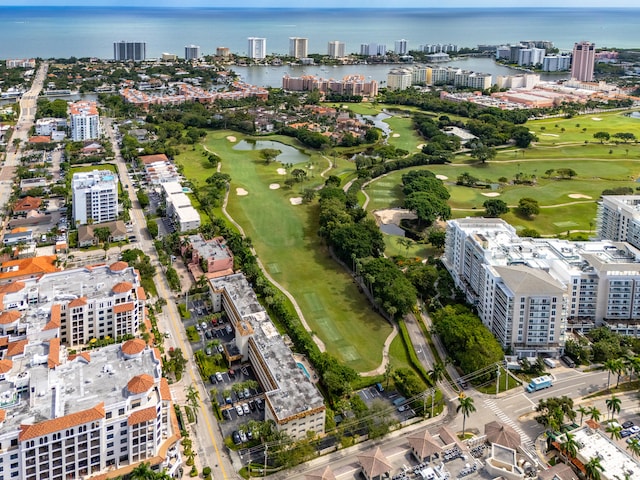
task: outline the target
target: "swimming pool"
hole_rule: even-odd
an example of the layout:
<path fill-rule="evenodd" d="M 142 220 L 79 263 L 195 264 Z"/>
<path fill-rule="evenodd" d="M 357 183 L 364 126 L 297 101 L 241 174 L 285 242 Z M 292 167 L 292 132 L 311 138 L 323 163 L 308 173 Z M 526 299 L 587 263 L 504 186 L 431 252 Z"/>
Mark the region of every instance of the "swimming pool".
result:
<path fill-rule="evenodd" d="M 305 365 L 299 362 L 297 362 L 297 366 L 301 369 L 302 369 L 305 375 L 310 379 L 310 375 L 305 366 Z"/>

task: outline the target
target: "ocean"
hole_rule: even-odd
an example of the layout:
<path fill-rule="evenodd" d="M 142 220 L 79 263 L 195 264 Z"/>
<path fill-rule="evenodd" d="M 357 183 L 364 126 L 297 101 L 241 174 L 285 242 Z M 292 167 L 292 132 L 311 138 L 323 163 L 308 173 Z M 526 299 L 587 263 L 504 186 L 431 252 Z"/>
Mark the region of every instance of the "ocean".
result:
<path fill-rule="evenodd" d="M 184 45 L 199 45 L 203 54 L 212 54 L 217 47 L 224 46 L 239 54 L 246 53 L 248 36 L 267 37 L 267 52 L 288 53 L 288 37 L 297 36 L 309 38 L 309 53 L 327 53 L 327 41 L 338 40 L 345 42 L 347 53 L 359 52 L 360 43 L 386 44 L 389 49 L 393 49 L 395 40 L 406 39 L 410 49 L 429 43 L 452 43 L 464 47 L 473 47 L 479 44 L 496 44 L 513 43 L 523 40 L 550 40 L 561 50 L 570 50 L 575 42 L 585 40 L 595 42 L 598 47 L 640 48 L 640 8 L 628 9 L 523 8 L 465 9 L 274 9 L 71 7 L 0 7 L 0 59 L 30 57 L 53 58 L 84 57 L 113 58 L 113 41 L 142 41 L 147 43 L 147 57 L 154 58 L 166 52 L 184 56 Z"/>

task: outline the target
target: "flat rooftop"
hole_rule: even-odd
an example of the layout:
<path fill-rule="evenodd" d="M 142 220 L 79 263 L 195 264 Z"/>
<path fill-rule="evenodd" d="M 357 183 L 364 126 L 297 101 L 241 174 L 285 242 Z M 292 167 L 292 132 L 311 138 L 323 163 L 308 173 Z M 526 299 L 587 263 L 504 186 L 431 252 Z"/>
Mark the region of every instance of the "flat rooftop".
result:
<path fill-rule="evenodd" d="M 257 348 L 272 376 L 276 381 L 278 388 L 274 390 L 266 392 L 278 418 L 283 419 L 324 405 L 323 399 L 316 387 L 297 365 L 292 353 L 271 321 L 243 274 L 235 274 L 210 281 L 215 290 L 226 289 L 242 319 L 242 328 L 247 331 L 253 330 L 252 338 Z"/>
<path fill-rule="evenodd" d="M 603 480 L 623 479 L 628 474 L 630 478 L 640 478 L 640 463 L 632 457 L 624 450 L 620 448 L 614 443 L 602 432 L 597 430 L 593 430 L 586 426 L 571 432 L 579 446 L 577 457 L 580 461 L 586 464 L 591 458 L 599 457 L 604 470 L 601 474 Z"/>
<path fill-rule="evenodd" d="M 227 259 L 232 257 L 231 253 L 222 239 L 218 238 L 210 240 L 205 240 L 201 235 L 189 235 L 187 238 L 192 248 L 197 251 L 201 258 Z"/>

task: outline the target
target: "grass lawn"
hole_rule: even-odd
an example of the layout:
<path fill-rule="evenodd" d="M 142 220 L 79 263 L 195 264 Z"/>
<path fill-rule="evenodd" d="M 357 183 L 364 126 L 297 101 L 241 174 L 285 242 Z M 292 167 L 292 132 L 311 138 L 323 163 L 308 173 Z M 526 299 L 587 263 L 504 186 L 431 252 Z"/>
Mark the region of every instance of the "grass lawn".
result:
<path fill-rule="evenodd" d="M 366 371 L 377 367 L 382 359 L 382 346 L 391 329 L 390 325 L 372 310 L 364 296 L 360 294 L 350 275 L 338 266 L 328 254 L 317 233 L 318 204 L 292 206 L 289 199 L 301 196 L 301 190 L 321 183 L 325 180 L 318 175 L 291 190 L 283 187 L 286 176 L 278 174 L 277 169 L 282 167 L 280 163 L 264 164 L 256 151 L 238 151 L 231 148 L 233 144 L 225 138 L 231 134 L 239 140 L 243 137 L 235 132 L 217 131 L 209 134 L 206 143 L 208 149 L 217 153 L 223 159 L 222 172 L 230 174 L 232 178 L 228 212 L 241 224 L 252 241 L 260 258 L 271 275 L 294 295 L 312 329 L 325 343 L 329 352 L 358 371 Z M 178 157 L 178 162 L 183 165 L 186 177 L 202 183 L 214 170 L 203 171 L 200 158 L 204 158 L 196 151 L 188 151 Z M 338 160 L 337 171 L 351 165 Z M 280 189 L 270 189 L 270 184 L 280 184 Z M 238 189 L 244 189 L 248 195 L 238 195 Z"/>
<path fill-rule="evenodd" d="M 86 172 L 90 172 L 96 170 L 108 170 L 113 172 L 117 175 L 117 169 L 115 165 L 110 163 L 100 163 L 98 164 L 85 165 L 75 166 L 71 166 L 70 169 L 71 173 Z"/>
<path fill-rule="evenodd" d="M 383 121 L 391 127 L 392 132 L 391 136 L 387 140 L 390 145 L 406 150 L 411 154 L 419 152 L 418 145 L 425 143 L 425 140 L 417 133 L 413 127 L 413 122 L 412 118 L 393 116 Z"/>

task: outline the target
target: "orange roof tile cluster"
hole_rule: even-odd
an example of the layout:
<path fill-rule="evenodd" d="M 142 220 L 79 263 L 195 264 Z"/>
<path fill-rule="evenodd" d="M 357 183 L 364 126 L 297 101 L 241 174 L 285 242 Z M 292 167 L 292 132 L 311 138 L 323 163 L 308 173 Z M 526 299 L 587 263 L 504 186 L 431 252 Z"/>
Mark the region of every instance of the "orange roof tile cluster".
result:
<path fill-rule="evenodd" d="M 51 314 L 49 322 L 47 322 L 43 328 L 44 331 L 59 328 L 61 325 L 61 306 L 58 304 L 53 304 L 51 308 Z"/>
<path fill-rule="evenodd" d="M 146 294 L 143 287 L 139 286 L 141 287 L 137 287 L 136 292 L 138 300 L 139 300 L 143 301 L 147 299 Z"/>
<path fill-rule="evenodd" d="M 39 437 L 66 429 L 98 420 L 105 417 L 104 401 L 96 406 L 90 409 L 74 413 L 53 419 L 30 425 L 20 424 L 21 431 L 19 435 L 19 441 L 24 441 L 30 439 Z"/>
<path fill-rule="evenodd" d="M 136 355 L 142 352 L 146 348 L 146 344 L 143 339 L 136 338 L 127 341 L 122 344 L 121 348 L 122 352 L 126 355 Z"/>
<path fill-rule="evenodd" d="M 74 308 L 83 306 L 87 305 L 87 298 L 85 297 L 81 297 L 76 299 L 69 302 L 68 307 L 70 308 Z"/>
<path fill-rule="evenodd" d="M 29 138 L 28 142 L 31 143 L 49 143 L 51 140 L 49 136 L 39 135 L 41 136 L 33 136 Z"/>
<path fill-rule="evenodd" d="M 27 196 L 18 200 L 15 204 L 13 208 L 14 212 L 24 212 L 34 210 L 36 210 L 40 208 L 42 204 L 42 199 L 38 197 Z"/>
<path fill-rule="evenodd" d="M 144 409 L 133 412 L 128 418 L 128 425 L 135 425 L 141 423 L 150 421 L 156 419 L 156 407 L 152 406 Z"/>
<path fill-rule="evenodd" d="M 98 115 L 98 111 L 96 102 L 88 101 L 79 101 L 69 105 L 69 111 L 70 115 Z"/>
<path fill-rule="evenodd" d="M 168 157 L 164 154 L 154 154 L 152 155 L 148 155 L 140 156 L 139 159 L 143 164 L 150 164 L 158 162 L 167 162 L 169 161 Z"/>
<path fill-rule="evenodd" d="M 60 365 L 60 338 L 57 337 L 50 339 L 49 344 L 48 367 L 50 370 Z"/>
<path fill-rule="evenodd" d="M 54 254 L 49 256 L 40 256 L 8 261 L 3 263 L 2 266 L 3 271 L 0 275 L 0 280 L 4 280 L 22 276 L 27 277 L 39 276 L 45 273 L 50 273 L 58 271 L 55 265 L 55 262 L 57 258 Z"/>
<path fill-rule="evenodd" d="M 22 290 L 25 286 L 24 282 L 19 281 L 16 281 L 0 286 L 0 293 L 15 293 Z"/>
<path fill-rule="evenodd" d="M 91 360 L 90 352 L 85 351 L 77 354 L 71 354 L 68 356 L 68 360 L 71 361 L 76 360 L 74 359 L 80 358 L 84 359 L 88 364 Z"/>
<path fill-rule="evenodd" d="M 0 409 L 0 424 L 2 421 L 3 423 L 6 418 L 6 411 L 4 409 Z"/>
<path fill-rule="evenodd" d="M 10 358 L 14 356 L 19 355 L 24 353 L 24 349 L 28 343 L 28 340 L 20 340 L 12 342 L 9 342 L 6 357 Z"/>
<path fill-rule="evenodd" d="M 0 347 L 4 347 L 8 346 L 9 341 L 9 337 L 7 336 L 3 336 L 5 337 L 0 337 Z"/>
<path fill-rule="evenodd" d="M 139 394 L 144 393 L 148 391 L 153 387 L 154 383 L 154 379 L 150 375 L 146 374 L 142 374 L 132 378 L 128 383 L 127 386 L 128 391 L 133 394 Z"/>
<path fill-rule="evenodd" d="M 127 302 L 129 303 L 124 303 L 116 305 L 113 308 L 113 313 L 116 314 L 122 313 L 129 312 L 134 310 L 134 303 L 132 302 Z"/>
<path fill-rule="evenodd" d="M 21 318 L 21 315 L 19 311 L 15 310 L 9 310 L 11 311 L 2 312 L 0 315 L 0 324 L 5 325 L 11 324 L 16 322 L 17 321 Z"/>
<path fill-rule="evenodd" d="M 127 292 L 131 290 L 132 290 L 133 286 L 130 282 L 120 282 L 116 284 L 112 287 L 112 292 L 118 294 L 126 293 Z"/>
<path fill-rule="evenodd" d="M 9 372 L 12 369 L 13 365 L 13 361 L 8 359 L 2 359 L 4 360 L 0 360 L 0 374 L 5 374 Z"/>
<path fill-rule="evenodd" d="M 166 378 L 162 377 L 160 381 L 160 385 L 159 392 L 160 390 L 161 399 L 164 401 L 171 401 L 172 399 L 169 384 Z"/>
<path fill-rule="evenodd" d="M 118 261 L 110 265 L 109 269 L 113 272 L 117 272 L 125 270 L 129 266 L 126 262 L 120 261 Z"/>

